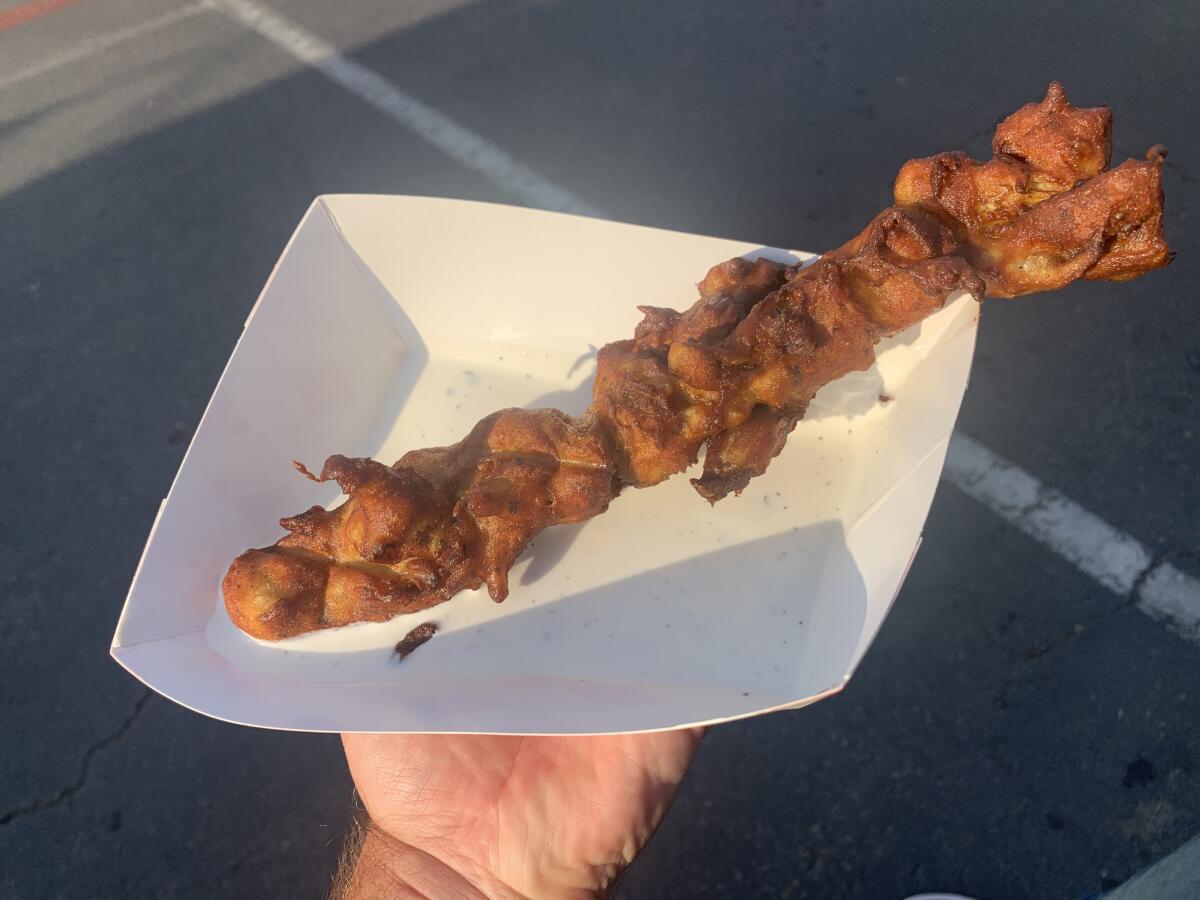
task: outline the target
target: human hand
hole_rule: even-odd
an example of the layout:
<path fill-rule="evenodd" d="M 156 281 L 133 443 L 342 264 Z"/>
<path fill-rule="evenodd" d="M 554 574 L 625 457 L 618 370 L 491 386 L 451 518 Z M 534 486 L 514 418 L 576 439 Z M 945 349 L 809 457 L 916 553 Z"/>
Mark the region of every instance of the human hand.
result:
<path fill-rule="evenodd" d="M 356 864 L 344 888 L 345 898 L 390 897 L 586 898 L 605 895 L 661 821 L 702 736 L 702 729 L 647 734 L 588 737 L 524 737 L 460 735 L 344 734 L 343 743 L 352 776 L 372 822 Z"/>

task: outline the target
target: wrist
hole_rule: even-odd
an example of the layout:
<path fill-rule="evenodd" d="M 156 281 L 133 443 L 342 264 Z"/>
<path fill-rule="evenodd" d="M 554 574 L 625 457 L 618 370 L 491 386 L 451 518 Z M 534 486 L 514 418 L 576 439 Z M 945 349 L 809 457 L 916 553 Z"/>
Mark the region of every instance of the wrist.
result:
<path fill-rule="evenodd" d="M 446 898 L 450 900 L 523 900 L 520 895 L 488 878 L 472 878 L 432 855 L 390 836 L 372 824 L 365 827 L 357 857 L 350 866 L 348 875 L 341 879 L 341 888 L 334 891 L 334 900 L 390 900 L 397 898 Z"/>

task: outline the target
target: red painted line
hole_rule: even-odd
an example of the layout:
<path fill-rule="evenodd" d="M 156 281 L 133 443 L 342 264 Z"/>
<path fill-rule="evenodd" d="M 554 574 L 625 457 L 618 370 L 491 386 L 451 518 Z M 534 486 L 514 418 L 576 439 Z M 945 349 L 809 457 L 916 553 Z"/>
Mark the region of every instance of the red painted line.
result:
<path fill-rule="evenodd" d="M 30 0 L 30 1 L 9 9 L 0 11 L 0 31 L 7 30 L 27 23 L 57 10 L 78 2 L 78 0 Z"/>

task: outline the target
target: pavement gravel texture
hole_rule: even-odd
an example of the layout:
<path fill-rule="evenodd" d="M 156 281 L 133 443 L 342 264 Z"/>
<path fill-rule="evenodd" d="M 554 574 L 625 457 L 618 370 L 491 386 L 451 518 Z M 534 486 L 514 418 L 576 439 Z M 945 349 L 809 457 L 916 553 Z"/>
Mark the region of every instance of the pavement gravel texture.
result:
<path fill-rule="evenodd" d="M 7 897 L 322 897 L 355 801 L 336 737 L 259 732 L 210 721 L 149 694 L 106 656 L 113 628 L 149 527 L 256 294 L 303 211 L 316 193 L 376 192 L 509 199 L 335 85 L 221 14 L 201 10 L 118 46 L 0 88 L 0 471 L 8 500 L 0 528 L 0 892 Z M 1028 302 L 989 304 L 959 427 L 1195 575 L 1200 575 L 1200 305 L 1196 300 L 1200 166 L 1200 23 L 1189 3 L 901 3 L 498 0 L 480 3 L 286 0 L 273 7 L 618 219 L 818 251 L 842 242 L 888 200 L 892 175 L 906 158 L 958 147 L 983 156 L 994 121 L 1060 78 L 1076 101 L 1114 106 L 1118 156 L 1167 144 L 1168 235 L 1180 255 L 1170 270 L 1127 285 L 1088 284 Z M 1121 882 L 1200 831 L 1200 647 L 1178 637 L 946 484 L 933 504 L 923 549 L 884 629 L 847 691 L 816 706 L 712 730 L 667 821 L 618 887 L 618 898 L 893 897 L 934 889 L 988 898 L 1080 897 Z M 84 42 L 182 7 L 169 0 L 84 0 L 0 33 L 0 82 Z"/>

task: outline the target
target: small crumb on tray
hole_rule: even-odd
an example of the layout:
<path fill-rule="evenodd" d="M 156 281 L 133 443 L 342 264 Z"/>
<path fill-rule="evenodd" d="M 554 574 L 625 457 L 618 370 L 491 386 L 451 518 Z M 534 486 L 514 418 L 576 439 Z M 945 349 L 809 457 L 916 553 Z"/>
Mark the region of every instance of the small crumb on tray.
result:
<path fill-rule="evenodd" d="M 395 650 L 398 660 L 402 660 L 416 649 L 431 639 L 438 632 L 438 626 L 434 623 L 430 622 L 416 626 L 396 644 Z"/>

